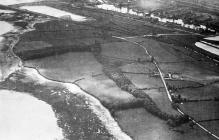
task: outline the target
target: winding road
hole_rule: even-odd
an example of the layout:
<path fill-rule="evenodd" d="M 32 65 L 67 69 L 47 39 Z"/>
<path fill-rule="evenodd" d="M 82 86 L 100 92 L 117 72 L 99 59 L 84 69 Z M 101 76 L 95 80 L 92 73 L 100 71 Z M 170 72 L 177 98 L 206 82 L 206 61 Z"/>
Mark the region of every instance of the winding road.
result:
<path fill-rule="evenodd" d="M 123 37 L 115 36 L 111 36 L 114 38 L 120 39 L 131 43 L 136 45 L 144 49 L 146 55 L 150 57 L 152 60 L 151 62 L 155 65 L 158 71 L 163 84 L 165 88 L 166 93 L 170 102 L 173 103 L 173 101 L 171 97 L 171 95 L 168 89 L 167 84 L 165 80 L 163 72 L 162 72 L 160 67 L 158 63 L 155 59 L 154 56 L 151 55 L 145 47 L 137 42 L 129 40 Z M 190 116 L 183 112 L 185 111 L 182 110 L 178 107 L 176 108 L 179 113 L 183 115 L 187 115 L 190 121 L 191 121 L 204 131 L 206 132 L 216 139 L 219 140 L 219 136 L 218 136 L 206 128 L 195 120 Z"/>
<path fill-rule="evenodd" d="M 115 36 L 111 36 L 114 38 L 120 39 L 131 43 L 137 45 L 139 47 L 143 48 L 145 52 L 145 55 L 149 56 L 151 58 L 151 62 L 155 65 L 158 71 L 163 84 L 164 85 L 167 96 L 170 102 L 173 103 L 173 101 L 172 99 L 165 80 L 164 77 L 164 75 L 157 61 L 157 60 L 154 59 L 154 55 L 153 57 L 144 46 L 134 41 L 128 40 L 127 38 L 123 37 Z M 189 119 L 194 123 L 200 128 L 209 134 L 216 139 L 219 140 L 219 136 L 216 135 L 210 131 L 200 124 L 195 120 L 191 117 L 189 115 Z M 44 76 L 40 74 L 40 72 L 35 68 L 27 67 L 22 65 L 22 63 L 20 63 L 19 65 L 22 69 L 22 67 L 27 68 L 35 69 L 39 75 L 43 76 L 46 79 L 54 82 L 58 82 L 68 84 L 75 85 L 75 83 L 68 83 L 61 81 L 57 81 Z M 16 40 L 12 45 L 10 49 L 14 57 L 20 60 L 20 62 L 22 62 L 20 58 L 13 53 L 13 46 L 20 40 Z M 187 115 L 179 108 L 177 108 L 177 110 L 180 114 L 185 115 Z M 131 138 L 124 133 L 124 137 L 131 139 Z M 171 34 L 158 34 L 159 36 L 162 35 L 173 35 Z M 149 36 L 149 35 L 143 35 L 143 37 Z M 96 100 L 93 96 L 91 97 Z M 145 21 L 140 20 L 140 21 L 145 22 Z M 78 85 L 75 86 L 79 87 L 82 90 Z M 181 35 L 185 35 L 187 34 L 183 34 Z M 173 34 L 176 35 L 178 34 Z M 193 34 L 195 34 L 194 32 Z M 157 36 L 156 34 L 155 36 Z"/>

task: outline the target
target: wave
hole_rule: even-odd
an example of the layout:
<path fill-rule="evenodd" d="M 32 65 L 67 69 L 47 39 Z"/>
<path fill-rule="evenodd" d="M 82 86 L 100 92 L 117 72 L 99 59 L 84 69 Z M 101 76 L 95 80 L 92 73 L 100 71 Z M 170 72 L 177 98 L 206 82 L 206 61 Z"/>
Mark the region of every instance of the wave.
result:
<path fill-rule="evenodd" d="M 39 71 L 33 68 L 24 67 L 24 73 L 31 79 L 35 80 L 34 82 L 40 83 L 43 84 L 49 83 L 52 84 L 52 83 L 57 84 L 61 84 L 73 94 L 75 94 L 83 97 L 86 101 L 86 103 L 90 108 L 93 112 L 95 114 L 96 114 L 99 119 L 109 132 L 114 138 L 116 140 L 132 140 L 132 138 L 122 131 L 118 124 L 113 118 L 108 110 L 103 106 L 99 100 L 82 90 L 78 85 L 66 82 L 58 81 L 50 79 L 47 78 L 40 74 Z"/>

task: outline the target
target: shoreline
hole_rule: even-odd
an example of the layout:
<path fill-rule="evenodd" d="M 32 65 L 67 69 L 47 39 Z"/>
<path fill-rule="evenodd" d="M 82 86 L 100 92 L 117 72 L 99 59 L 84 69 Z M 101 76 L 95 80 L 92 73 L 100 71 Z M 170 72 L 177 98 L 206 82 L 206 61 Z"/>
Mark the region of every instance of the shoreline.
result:
<path fill-rule="evenodd" d="M 29 32 L 27 31 L 23 31 L 25 32 L 20 31 L 22 32 L 15 35 L 16 36 L 15 39 L 17 39 L 17 43 L 16 40 L 14 46 L 9 45 L 12 46 L 10 48 L 12 55 L 15 55 L 14 59 L 15 58 L 16 58 L 20 60 L 20 63 L 18 63 L 18 67 L 20 71 L 21 70 L 29 67 L 25 66 L 23 66 L 22 59 L 21 61 L 20 57 L 17 56 L 13 51 L 13 47 L 18 43 L 20 38 L 24 33 Z M 28 31 L 34 30 L 34 25 L 37 23 L 32 23 L 34 24 L 30 24 L 30 26 L 33 27 L 28 29 L 31 29 Z M 36 67 L 33 67 L 31 68 L 35 70 L 39 72 L 37 73 L 42 76 L 44 75 L 41 75 L 41 74 Z M 91 95 L 93 97 L 96 98 L 95 96 Z M 111 116 L 112 117 L 115 121 L 115 118 Z M 58 81 L 61 82 L 63 83 L 63 81 Z M 19 70 L 16 70 L 13 72 L 17 71 Z M 117 124 L 120 124 L 117 122 L 116 120 Z M 86 94 L 90 95 L 89 93 Z M 75 84 L 73 85 L 78 85 L 76 84 Z M 79 88 L 81 87 L 79 86 L 78 86 Z M 98 101 L 100 101 L 99 98 Z M 29 25 L 27 26 L 29 27 Z M 13 73 L 12 71 L 11 73 Z M 48 77 L 47 79 L 49 79 Z"/>
<path fill-rule="evenodd" d="M 31 31 L 35 30 L 34 25 L 36 24 L 43 23 L 49 21 L 48 19 L 44 20 L 40 19 L 38 19 L 34 21 L 29 23 L 27 27 L 29 28 L 25 29 L 18 29 L 13 35 L 9 34 L 12 32 L 5 33 L 4 36 L 6 36 L 9 38 L 13 38 L 12 42 L 8 45 L 9 49 L 9 53 L 11 53 L 13 57 L 13 60 L 18 60 L 20 61 L 15 64 L 17 65 L 16 69 L 12 71 L 6 75 L 4 75 L 4 77 L 1 82 L 5 82 L 12 74 L 16 73 L 16 71 L 22 71 L 22 70 L 27 68 L 36 70 L 38 74 L 47 80 L 48 80 L 52 82 L 57 82 L 65 84 L 69 84 L 74 85 L 78 87 L 82 90 L 80 86 L 76 84 L 68 83 L 64 83 L 66 82 L 50 79 L 49 79 L 40 74 L 40 73 L 36 68 L 32 67 L 24 66 L 23 64 L 23 60 L 18 56 L 14 53 L 13 49 L 20 40 L 20 37 L 24 34 Z M 131 139 L 126 133 L 122 131 L 118 124 L 111 115 L 109 111 L 100 103 L 100 101 L 93 96 L 88 93 L 86 93 L 86 95 L 83 95 L 90 99 L 88 100 L 94 100 L 91 102 L 96 102 L 90 106 L 92 107 L 93 113 L 97 115 L 100 120 L 104 124 L 102 124 L 107 130 L 115 139 L 122 140 L 127 140 Z M 3 39 L 7 41 L 5 43 L 9 42 L 10 41 L 6 38 Z M 100 109 L 100 107 L 104 108 L 100 111 L 96 110 L 99 109 Z M 106 117 L 102 117 L 102 115 L 104 116 Z M 63 127 L 62 130 L 64 131 Z M 97 106 L 96 108 L 94 107 Z M 54 113 L 57 115 L 55 112 Z M 99 112 L 99 115 L 96 114 L 98 114 Z"/>
<path fill-rule="evenodd" d="M 20 40 L 20 37 L 27 32 L 29 32 L 33 30 L 35 30 L 34 25 L 40 23 L 42 23 L 47 21 L 49 20 L 43 19 L 36 19 L 36 20 L 29 22 L 26 29 L 19 28 L 12 30 L 14 32 L 9 31 L 9 32 L 3 34 L 2 37 L 3 39 L 0 41 L 5 43 L 3 44 L 7 44 L 7 52 L 2 52 L 1 50 L 2 55 L 6 55 L 4 54 L 8 53 L 8 56 L 6 57 L 12 57 L 14 58 L 10 58 L 13 64 L 13 62 L 15 62 L 15 66 L 13 67 L 6 67 L 5 69 L 3 65 L 1 71 L 3 71 L 0 80 L 1 78 L 0 82 L 5 80 L 8 76 L 18 70 L 22 69 L 23 65 L 21 58 L 16 55 L 13 50 L 14 48 Z M 9 72 L 10 73 L 3 74 L 3 72 L 9 69 L 13 69 L 12 68 L 14 69 Z M 12 63 L 8 64 L 11 65 L 11 64 Z M 9 21 L 8 23 L 10 23 Z M 5 63 L 7 64 L 7 62 Z M 17 61 L 19 62 L 16 62 Z"/>

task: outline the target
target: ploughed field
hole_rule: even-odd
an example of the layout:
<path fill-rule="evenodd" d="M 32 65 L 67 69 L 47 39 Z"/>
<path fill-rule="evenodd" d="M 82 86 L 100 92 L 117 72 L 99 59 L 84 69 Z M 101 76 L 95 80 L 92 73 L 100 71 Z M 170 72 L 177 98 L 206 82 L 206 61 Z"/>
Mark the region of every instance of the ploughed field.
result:
<path fill-rule="evenodd" d="M 166 94 L 164 87 L 157 70 L 150 57 L 145 52 L 146 48 L 158 63 L 163 73 L 173 97 L 177 100 L 179 95 L 181 96 L 179 104 L 180 108 L 187 114 L 203 124 L 208 129 L 218 135 L 218 100 L 214 100 L 219 97 L 217 93 L 219 76 L 218 66 L 213 63 L 210 59 L 206 58 L 202 55 L 192 51 L 192 43 L 186 48 L 179 43 L 177 34 L 168 39 L 169 43 L 157 37 L 149 38 L 144 38 L 140 36 L 147 34 L 168 33 L 175 33 L 174 30 L 148 24 L 144 24 L 145 20 L 124 16 L 115 12 L 87 8 L 83 9 L 78 8 L 74 8 L 64 4 L 56 5 L 53 3 L 44 3 L 57 8 L 63 8 L 67 11 L 82 15 L 94 19 L 94 20 L 83 22 L 77 22 L 59 19 L 55 19 L 42 23 L 35 24 L 35 30 L 23 34 L 13 50 L 15 54 L 23 60 L 26 69 L 35 68 L 39 74 L 48 79 L 60 82 L 66 82 L 76 84 L 85 92 L 99 100 L 110 112 L 113 117 L 118 123 L 122 130 L 134 139 L 139 140 L 149 139 L 154 140 L 160 139 L 169 140 L 182 140 L 186 139 L 191 140 L 211 140 L 212 138 L 199 128 L 188 123 L 179 123 L 182 117 L 172 106 Z M 60 126 L 69 134 L 67 138 L 98 139 L 109 139 L 113 136 L 107 132 L 107 127 L 101 126 L 101 122 L 92 114 L 88 108 L 85 100 L 75 97 L 58 84 L 52 85 L 46 87 L 28 80 L 22 80 L 25 76 L 25 71 L 20 73 L 9 78 L 1 87 L 8 88 L 7 81 L 11 87 L 22 92 L 33 92 L 34 96 L 47 102 L 52 105 L 60 120 Z M 195 42 L 200 38 L 192 35 L 189 42 Z M 41 89 L 46 95 L 38 94 L 36 88 Z M 80 118 L 79 122 L 75 119 L 71 120 L 75 111 L 76 118 Z M 181 38 L 181 42 L 187 42 L 186 38 Z M 27 89 L 22 89 L 22 85 L 26 85 Z M 209 101 L 201 101 L 207 99 L 213 99 Z M 80 104 L 74 107 L 74 103 Z M 124 37 L 122 40 L 117 37 Z M 55 90 L 60 92 L 53 93 Z M 69 105 L 68 99 L 71 101 Z"/>

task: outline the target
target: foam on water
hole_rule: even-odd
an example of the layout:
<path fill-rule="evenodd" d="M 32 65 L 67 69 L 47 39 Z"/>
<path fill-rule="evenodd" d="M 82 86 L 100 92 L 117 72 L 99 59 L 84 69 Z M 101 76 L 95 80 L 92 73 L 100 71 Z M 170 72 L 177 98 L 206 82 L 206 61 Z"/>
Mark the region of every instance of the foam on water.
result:
<path fill-rule="evenodd" d="M 62 140 L 63 138 L 62 129 L 58 127 L 57 122 L 57 120 L 53 111 L 50 105 L 31 96 L 25 93 L 18 92 L 5 90 L 0 90 L 0 113 L 1 111 L 0 120 L 0 138 L 3 140 L 58 140 Z"/>
<path fill-rule="evenodd" d="M 31 78 L 31 80 L 35 80 L 33 81 L 41 84 L 45 84 L 43 83 L 49 82 L 49 80 L 40 75 L 36 69 L 30 68 L 27 69 L 26 67 L 24 70 L 23 68 L 23 72 L 24 72 L 26 76 Z"/>
<path fill-rule="evenodd" d="M 78 21 L 83 22 L 81 21 L 86 21 L 87 19 L 86 17 L 78 15 L 71 13 L 61 10 L 51 7 L 47 6 L 23 6 L 19 8 L 24 9 L 38 13 L 44 14 L 50 16 L 56 17 L 59 18 L 63 18 L 64 16 L 69 17 L 72 19 L 70 20 Z"/>
<path fill-rule="evenodd" d="M 121 130 L 117 123 L 112 117 L 107 109 L 103 107 L 99 100 L 81 90 L 78 86 L 71 84 L 64 84 L 68 90 L 72 92 L 72 93 L 76 93 L 82 96 L 87 100 L 90 107 L 97 116 L 99 117 L 103 124 L 115 138 L 115 139 L 120 140 L 131 140 L 131 138 Z"/>
<path fill-rule="evenodd" d="M 84 98 L 92 111 L 98 116 L 104 126 L 106 127 L 110 134 L 111 134 L 118 140 L 131 140 L 131 138 L 126 134 L 122 131 L 117 123 L 112 117 L 110 114 L 110 112 L 101 104 L 99 100 L 88 94 L 84 92 L 81 88 L 74 84 L 70 83 L 60 82 L 56 81 L 52 81 L 45 78 L 38 73 L 37 70 L 30 68 L 23 68 L 25 69 L 24 73 L 29 76 L 37 82 L 42 83 L 49 82 L 60 83 L 65 87 L 73 94 L 75 94 L 84 97 Z"/>

